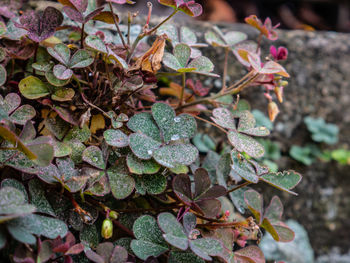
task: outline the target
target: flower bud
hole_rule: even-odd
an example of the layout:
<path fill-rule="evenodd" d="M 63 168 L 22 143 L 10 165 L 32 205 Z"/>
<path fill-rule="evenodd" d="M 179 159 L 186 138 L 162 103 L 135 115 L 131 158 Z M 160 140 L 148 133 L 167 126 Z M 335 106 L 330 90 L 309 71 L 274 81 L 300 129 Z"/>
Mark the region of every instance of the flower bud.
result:
<path fill-rule="evenodd" d="M 270 101 L 268 105 L 268 111 L 269 119 L 273 122 L 276 118 L 279 112 L 279 109 L 276 103 L 272 101 Z"/>
<path fill-rule="evenodd" d="M 103 222 L 101 232 L 102 237 L 105 237 L 103 238 L 108 239 L 112 237 L 113 233 L 113 224 L 111 220 L 109 219 L 105 219 Z"/>
<path fill-rule="evenodd" d="M 274 90 L 276 96 L 279 102 L 282 103 L 283 101 L 283 86 L 279 87 L 276 86 Z"/>
<path fill-rule="evenodd" d="M 118 219 L 119 215 L 117 212 L 112 210 L 113 211 L 110 211 L 109 215 L 110 219 L 114 220 Z"/>

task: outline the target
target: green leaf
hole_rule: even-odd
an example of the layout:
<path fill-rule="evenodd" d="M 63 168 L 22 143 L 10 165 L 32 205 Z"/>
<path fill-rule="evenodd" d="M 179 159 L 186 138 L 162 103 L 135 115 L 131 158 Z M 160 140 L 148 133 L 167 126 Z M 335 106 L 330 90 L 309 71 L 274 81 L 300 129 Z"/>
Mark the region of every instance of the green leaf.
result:
<path fill-rule="evenodd" d="M 99 235 L 97 230 L 96 225 L 92 224 L 93 225 L 84 225 L 84 226 L 81 232 L 80 230 L 79 236 L 81 243 L 89 247 L 97 247 L 99 243 Z"/>
<path fill-rule="evenodd" d="M 45 76 L 48 82 L 52 85 L 56 87 L 62 87 L 68 84 L 70 80 L 70 79 L 63 80 L 59 79 L 54 75 L 53 71 L 47 71 L 46 73 L 45 71 Z"/>
<path fill-rule="evenodd" d="M 196 122 L 194 118 L 188 114 L 182 114 L 173 118 L 171 125 L 165 128 L 164 129 L 163 137 L 165 142 L 176 141 L 182 139 L 189 139 L 193 137 L 197 131 L 197 126 Z"/>
<path fill-rule="evenodd" d="M 19 89 L 21 93 L 25 98 L 30 99 L 36 99 L 44 97 L 48 95 L 49 94 L 49 90 L 46 84 L 45 84 L 38 78 L 33 76 L 29 76 L 21 80 L 19 84 Z"/>
<path fill-rule="evenodd" d="M 212 113 L 214 117 L 211 118 L 214 122 L 222 127 L 232 130 L 236 130 L 236 125 L 233 114 L 227 109 L 225 108 L 215 108 Z"/>
<path fill-rule="evenodd" d="M 182 250 L 187 250 L 188 246 L 188 239 L 186 234 L 185 234 L 183 226 L 179 223 L 175 217 L 175 216 L 170 213 L 165 212 L 158 215 L 158 224 L 160 228 L 165 234 L 163 234 L 164 239 L 170 244 L 175 247 Z"/>
<path fill-rule="evenodd" d="M 75 94 L 75 91 L 71 88 L 66 88 L 62 87 L 55 90 L 51 97 L 53 100 L 60 101 L 60 102 L 71 101 L 73 98 Z"/>
<path fill-rule="evenodd" d="M 3 216 L 7 216 L 7 218 L 1 218 L 0 216 L 0 223 L 1 223 L 8 220 L 27 215 L 32 213 L 36 210 L 34 206 L 26 203 L 25 197 L 21 190 L 8 186 L 0 188 L 0 215 Z"/>
<path fill-rule="evenodd" d="M 143 113 L 136 114 L 130 118 L 130 119 L 127 124 L 128 128 L 133 131 L 133 132 L 138 133 L 138 132 L 146 135 L 157 141 L 161 141 L 161 139 L 159 129 L 156 124 L 150 113 L 143 112 Z"/>
<path fill-rule="evenodd" d="M 34 108 L 30 105 L 23 105 L 17 109 L 12 115 L 11 113 L 10 119 L 12 122 L 21 125 L 23 125 L 28 121 L 34 118 L 36 114 L 36 112 Z"/>
<path fill-rule="evenodd" d="M 169 53 L 165 53 L 163 57 L 163 64 L 167 67 L 175 71 L 182 69 L 182 65 L 180 63 L 176 58 L 175 56 Z"/>
<path fill-rule="evenodd" d="M 111 191 L 113 195 L 116 199 L 124 199 L 130 195 L 133 191 L 135 187 L 135 182 L 133 178 L 129 175 L 126 168 L 120 165 L 113 168 L 110 168 L 107 172 L 109 180 Z"/>
<path fill-rule="evenodd" d="M 30 215 L 12 220 L 7 224 L 7 228 L 11 235 L 17 240 L 21 242 L 31 244 L 35 244 L 36 238 L 32 235 L 43 236 L 50 239 L 54 239 L 59 236 L 63 238 L 67 233 L 68 229 L 65 223 L 57 219 L 42 216 L 32 214 L 34 215 Z"/>
<path fill-rule="evenodd" d="M 269 129 L 270 131 L 273 130 L 273 122 L 271 122 L 269 118 L 262 112 L 259 110 L 253 110 L 252 113 L 256 121 L 256 125 L 259 126 L 263 126 Z"/>
<path fill-rule="evenodd" d="M 235 131 L 229 131 L 228 136 L 230 143 L 234 146 L 237 151 L 241 152 L 245 152 L 252 157 L 258 158 L 263 156 L 264 154 L 264 148 L 262 145 L 252 138 L 243 134 L 241 134 Z"/>
<path fill-rule="evenodd" d="M 213 151 L 217 150 L 216 149 L 216 145 L 212 138 L 206 134 L 198 133 L 194 136 L 193 141 L 193 143 L 197 148 L 200 152 L 202 152 L 206 153 L 212 150 Z"/>
<path fill-rule="evenodd" d="M 69 127 L 68 123 L 58 116 L 54 117 L 56 118 L 49 118 L 51 117 L 46 118 L 45 123 L 45 128 L 47 128 L 58 140 L 62 140 L 65 135 L 66 135 L 69 128 Z"/>
<path fill-rule="evenodd" d="M 49 54 L 57 60 L 64 65 L 68 66 L 68 65 L 70 58 L 71 55 L 70 50 L 65 44 L 60 44 L 62 43 L 55 45 L 55 47 L 54 48 L 48 47 L 47 50 Z"/>
<path fill-rule="evenodd" d="M 324 143 L 332 145 L 338 142 L 338 138 L 339 130 L 338 126 L 334 124 L 326 123 L 324 119 L 320 118 L 313 118 L 309 116 L 308 116 L 304 118 L 304 121 L 308 129 L 312 134 L 312 139 L 317 142 L 324 142 Z"/>
<path fill-rule="evenodd" d="M 205 261 L 194 254 L 192 253 L 185 252 L 171 251 L 170 253 L 168 262 L 171 263 L 190 263 L 188 262 L 195 263 L 205 263 Z"/>
<path fill-rule="evenodd" d="M 179 164 L 188 166 L 189 165 L 193 163 L 197 158 L 199 153 L 197 149 L 197 148 L 190 144 L 178 144 L 176 145 L 170 145 L 164 146 L 154 151 L 154 152 L 153 156 L 156 161 L 163 166 L 170 168 L 174 168 Z"/>
<path fill-rule="evenodd" d="M 246 190 L 244 194 L 244 199 L 250 211 L 251 211 L 255 218 L 258 224 L 259 224 L 262 222 L 263 216 L 262 218 L 263 206 L 263 201 L 262 197 L 259 193 L 254 190 Z"/>
<path fill-rule="evenodd" d="M 83 68 L 87 67 L 93 63 L 94 61 L 94 60 L 86 50 L 85 50 L 79 49 L 81 50 L 76 51 L 70 59 L 69 64 L 69 68 Z"/>
<path fill-rule="evenodd" d="M 290 171 L 286 171 L 275 173 L 271 173 L 265 174 L 260 177 L 260 180 L 270 184 L 275 187 L 279 189 L 295 195 L 298 195 L 290 190 L 300 183 L 302 176 L 298 173 L 292 170 L 288 170 Z"/>
<path fill-rule="evenodd" d="M 34 163 L 42 167 L 49 166 L 54 157 L 54 150 L 51 139 L 50 137 L 41 136 L 27 143 L 27 147 L 38 157 L 32 161 L 34 162 Z"/>
<path fill-rule="evenodd" d="M 267 230 L 276 241 L 281 242 L 290 242 L 294 239 L 295 235 L 295 234 L 288 226 L 281 222 L 280 222 L 276 224 L 272 224 L 269 219 L 266 218 L 265 217 L 261 226 Z"/>
<path fill-rule="evenodd" d="M 223 39 L 217 34 L 212 31 L 210 31 L 205 33 L 205 39 L 207 43 L 215 47 L 218 46 L 222 47 L 226 47 L 227 45 Z"/>
<path fill-rule="evenodd" d="M 103 158 L 102 152 L 98 147 L 94 146 L 90 146 L 84 150 L 82 157 L 83 161 L 84 161 L 95 167 L 100 169 L 104 169 L 106 168 L 106 164 Z"/>
<path fill-rule="evenodd" d="M 189 63 L 188 68 L 196 68 L 195 72 L 199 73 L 203 73 L 203 74 L 211 72 L 214 70 L 214 65 L 209 58 L 202 56 L 201 56 L 194 59 Z"/>
<path fill-rule="evenodd" d="M 161 166 L 152 159 L 148 160 L 142 160 L 136 157 L 134 154 L 130 153 L 127 157 L 127 163 L 129 170 L 131 173 L 140 175 L 147 174 L 154 174 L 158 172 Z"/>
<path fill-rule="evenodd" d="M 133 228 L 133 232 L 138 240 L 132 240 L 131 247 L 136 256 L 143 260 L 144 260 L 151 256 L 157 257 L 162 254 L 169 250 L 168 248 L 163 238 L 162 239 L 162 234 L 157 224 L 157 221 L 152 217 L 148 215 L 145 215 L 138 218 L 134 223 Z"/>
<path fill-rule="evenodd" d="M 84 144 L 77 140 L 70 140 L 69 143 L 71 145 L 72 151 L 71 156 L 70 156 L 72 160 L 75 164 L 81 163 L 83 161 L 82 159 L 82 155 L 86 147 Z"/>
<path fill-rule="evenodd" d="M 155 103 L 152 107 L 152 115 L 162 133 L 165 133 L 168 128 L 172 125 L 176 116 L 175 112 L 173 108 L 167 104 L 163 103 Z"/>
<path fill-rule="evenodd" d="M 31 204 L 35 205 L 37 209 L 37 212 L 39 212 L 54 216 L 55 216 L 55 214 L 49 202 L 47 201 L 44 186 L 38 179 L 31 179 L 29 183 L 29 191 L 31 200 Z"/>
<path fill-rule="evenodd" d="M 215 256 L 221 253 L 223 249 L 221 242 L 217 240 L 210 238 L 202 238 L 198 239 L 195 239 L 190 241 L 190 247 L 191 249 L 196 255 L 205 260 L 211 261 L 213 259 L 209 256 Z"/>
<path fill-rule="evenodd" d="M 316 145 L 309 144 L 303 147 L 302 147 L 295 145 L 292 146 L 289 152 L 290 156 L 296 160 L 304 164 L 305 165 L 310 165 L 315 161 L 316 157 L 318 157 L 320 151 Z"/>
<path fill-rule="evenodd" d="M 60 64 L 56 65 L 55 65 L 53 69 L 53 73 L 56 78 L 60 80 L 67 80 L 71 78 L 73 74 L 73 71 L 65 66 Z"/>
<path fill-rule="evenodd" d="M 0 86 L 4 85 L 6 82 L 7 78 L 7 74 L 6 70 L 3 65 L 0 65 Z"/>
<path fill-rule="evenodd" d="M 90 138 L 91 134 L 90 130 L 87 125 L 84 125 L 82 129 L 81 129 L 77 126 L 73 127 L 67 134 L 64 139 L 65 142 L 68 142 L 73 140 L 77 140 L 80 142 L 85 142 Z"/>
<path fill-rule="evenodd" d="M 249 262 L 260 263 L 264 263 L 266 262 L 265 259 L 263 252 L 261 251 L 259 247 L 251 245 L 236 251 L 235 252 L 235 260 L 237 260 L 237 262 L 243 262 L 241 263 Z"/>
<path fill-rule="evenodd" d="M 128 146 L 129 142 L 128 136 L 121 131 L 119 130 L 112 129 L 108 129 L 103 134 L 107 144 L 111 146 L 114 146 L 120 148 Z"/>
<path fill-rule="evenodd" d="M 17 189 L 21 191 L 24 196 L 24 199 L 25 203 L 28 203 L 28 195 L 25 187 L 22 183 L 15 179 L 8 178 L 1 181 L 1 188 L 8 187 L 12 187 Z"/>
<path fill-rule="evenodd" d="M 151 175 L 149 174 L 145 174 L 140 177 L 136 177 L 136 184 L 135 186 L 136 190 L 142 194 L 145 194 L 146 192 L 151 195 L 157 195 L 162 193 L 166 190 L 167 184 L 167 182 L 166 177 L 161 174 L 155 174 Z"/>
<path fill-rule="evenodd" d="M 138 158 L 147 160 L 151 158 L 154 153 L 154 151 L 158 149 L 162 144 L 160 142 L 156 141 L 149 137 L 145 135 L 138 133 L 134 133 L 129 136 L 129 143 L 130 147 L 133 152 Z"/>
<path fill-rule="evenodd" d="M 187 65 L 189 61 L 191 54 L 191 48 L 186 44 L 179 44 L 175 46 L 173 53 L 175 57 L 181 66 L 181 68 L 185 68 Z M 164 64 L 164 61 L 163 62 Z"/>
<path fill-rule="evenodd" d="M 104 43 L 98 36 L 94 35 L 90 35 L 85 38 L 85 42 L 87 46 L 97 51 L 107 54 L 108 52 L 106 45 Z"/>
<path fill-rule="evenodd" d="M 244 159 L 243 160 L 239 160 L 237 157 L 237 153 L 234 149 L 231 153 L 231 157 L 233 162 L 232 168 L 232 172 L 236 173 L 237 175 L 241 177 L 245 180 L 252 183 L 258 183 L 259 179 L 253 166 Z"/>

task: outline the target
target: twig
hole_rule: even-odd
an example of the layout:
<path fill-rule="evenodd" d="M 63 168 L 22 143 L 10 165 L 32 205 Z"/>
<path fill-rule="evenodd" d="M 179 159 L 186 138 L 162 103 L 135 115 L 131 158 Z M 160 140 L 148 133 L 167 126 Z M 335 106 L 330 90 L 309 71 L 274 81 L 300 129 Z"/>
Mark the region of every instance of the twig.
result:
<path fill-rule="evenodd" d="M 178 107 L 181 107 L 183 103 L 185 89 L 186 83 L 186 74 L 184 71 L 182 74 L 182 87 L 180 97 L 179 103 Z"/>
<path fill-rule="evenodd" d="M 121 39 L 122 43 L 124 47 L 128 52 L 129 48 L 126 44 L 124 38 L 124 36 L 122 34 L 119 26 L 118 23 L 116 16 L 114 13 L 112 5 L 110 1 L 108 1 L 109 6 L 111 11 L 114 23 L 116 27 L 118 33 Z"/>
<path fill-rule="evenodd" d="M 232 189 L 227 191 L 227 193 L 230 193 L 242 188 L 247 186 L 251 184 L 250 182 L 246 182 L 242 184 L 237 186 Z"/>
<path fill-rule="evenodd" d="M 226 90 L 226 86 L 227 70 L 228 62 L 229 48 L 226 47 L 225 50 L 225 54 L 224 65 L 222 81 L 222 86 L 221 93 L 224 93 Z"/>
<path fill-rule="evenodd" d="M 212 125 L 218 128 L 225 133 L 227 133 L 227 131 L 215 123 L 212 122 L 198 116 L 193 115 L 195 118 L 210 124 L 211 125 Z"/>

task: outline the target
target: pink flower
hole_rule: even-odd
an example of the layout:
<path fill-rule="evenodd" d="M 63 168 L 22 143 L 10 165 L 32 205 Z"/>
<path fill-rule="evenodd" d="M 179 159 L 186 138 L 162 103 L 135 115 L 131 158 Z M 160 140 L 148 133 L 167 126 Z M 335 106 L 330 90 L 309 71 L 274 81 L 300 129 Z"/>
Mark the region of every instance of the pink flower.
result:
<path fill-rule="evenodd" d="M 158 0 L 159 3 L 163 5 L 169 6 L 179 10 L 190 16 L 195 17 L 199 16 L 202 14 L 203 10 L 202 6 L 194 1 L 195 0 Z"/>
<path fill-rule="evenodd" d="M 270 53 L 274 59 L 278 61 L 281 60 L 286 60 L 288 56 L 288 52 L 287 48 L 286 48 L 282 46 L 278 47 L 278 49 L 276 49 L 276 47 L 272 45 L 270 47 Z"/>

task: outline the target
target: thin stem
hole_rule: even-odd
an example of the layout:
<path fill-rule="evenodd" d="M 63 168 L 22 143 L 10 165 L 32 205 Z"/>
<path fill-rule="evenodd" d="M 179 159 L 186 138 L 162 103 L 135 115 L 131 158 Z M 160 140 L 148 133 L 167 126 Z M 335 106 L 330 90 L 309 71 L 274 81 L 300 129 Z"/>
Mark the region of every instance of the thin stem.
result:
<path fill-rule="evenodd" d="M 186 74 L 184 71 L 182 74 L 182 87 L 180 97 L 179 103 L 179 107 L 181 107 L 183 103 L 185 89 L 186 83 Z"/>
<path fill-rule="evenodd" d="M 91 103 L 87 100 L 82 92 L 80 92 L 82 98 L 85 103 L 86 103 L 93 108 L 97 109 L 99 111 L 106 117 L 110 119 L 112 118 L 107 114 L 107 113 L 97 106 Z"/>
<path fill-rule="evenodd" d="M 35 47 L 34 56 L 33 63 L 36 63 L 37 61 L 37 52 L 38 54 L 39 43 L 35 43 Z M 37 74 L 36 73 L 35 68 L 33 68 L 33 75 Z"/>
<path fill-rule="evenodd" d="M 229 193 L 230 193 L 242 188 L 247 186 L 251 184 L 250 182 L 246 182 L 242 184 L 237 186 L 232 189 L 226 192 Z"/>
<path fill-rule="evenodd" d="M 172 18 L 179 10 L 177 9 L 175 9 L 168 17 L 156 26 L 154 28 L 147 32 L 147 35 L 151 35 L 153 33 L 160 27 Z"/>
<path fill-rule="evenodd" d="M 127 41 L 129 47 L 130 45 L 130 37 L 131 27 L 132 17 L 130 12 L 128 12 L 128 22 L 127 37 Z"/>
<path fill-rule="evenodd" d="M 85 23 L 82 23 L 81 34 L 81 45 L 80 46 L 82 50 L 84 47 L 84 37 Z"/>
<path fill-rule="evenodd" d="M 198 116 L 193 115 L 194 118 L 195 116 L 195 118 L 210 124 L 211 125 L 215 126 L 216 127 L 225 133 L 227 133 L 227 131 L 218 125 L 212 122 Z"/>
<path fill-rule="evenodd" d="M 113 20 L 115 24 L 117 31 L 121 39 L 123 45 L 126 50 L 128 50 L 129 49 L 125 42 L 124 37 L 122 34 L 119 26 L 118 23 L 116 16 L 114 13 L 112 5 L 110 1 L 108 1 L 109 6 L 112 14 Z"/>
<path fill-rule="evenodd" d="M 195 225 L 198 227 L 233 227 L 238 226 L 243 227 L 247 224 L 244 222 L 227 222 L 225 223 L 216 223 L 210 224 L 212 223 L 200 224 Z"/>
<path fill-rule="evenodd" d="M 152 29 L 149 31 L 140 33 L 137 37 L 133 44 L 129 53 L 128 60 L 127 58 L 128 63 L 130 63 L 132 56 L 135 51 L 136 48 L 138 44 L 145 36 L 150 35 L 155 32 L 158 28 L 171 19 L 178 11 L 176 8 L 173 13 L 172 13 L 164 20 Z"/>
<path fill-rule="evenodd" d="M 258 37 L 257 43 L 258 43 L 257 47 L 256 52 L 258 52 L 260 48 L 262 39 L 263 38 L 263 34 L 261 32 Z"/>
<path fill-rule="evenodd" d="M 229 48 L 225 48 L 225 54 L 224 65 L 222 81 L 222 86 L 221 93 L 224 93 L 226 90 L 226 86 L 227 70 L 228 62 Z"/>
<path fill-rule="evenodd" d="M 224 96 L 227 95 L 232 95 L 237 94 L 240 92 L 259 76 L 259 74 L 255 72 L 254 71 L 255 75 L 250 78 L 235 88 L 234 89 L 228 88 L 227 91 L 221 94 L 221 93 L 216 94 L 212 96 L 194 101 L 181 106 L 182 107 L 178 107 L 177 110 L 203 103 L 207 103 Z"/>

